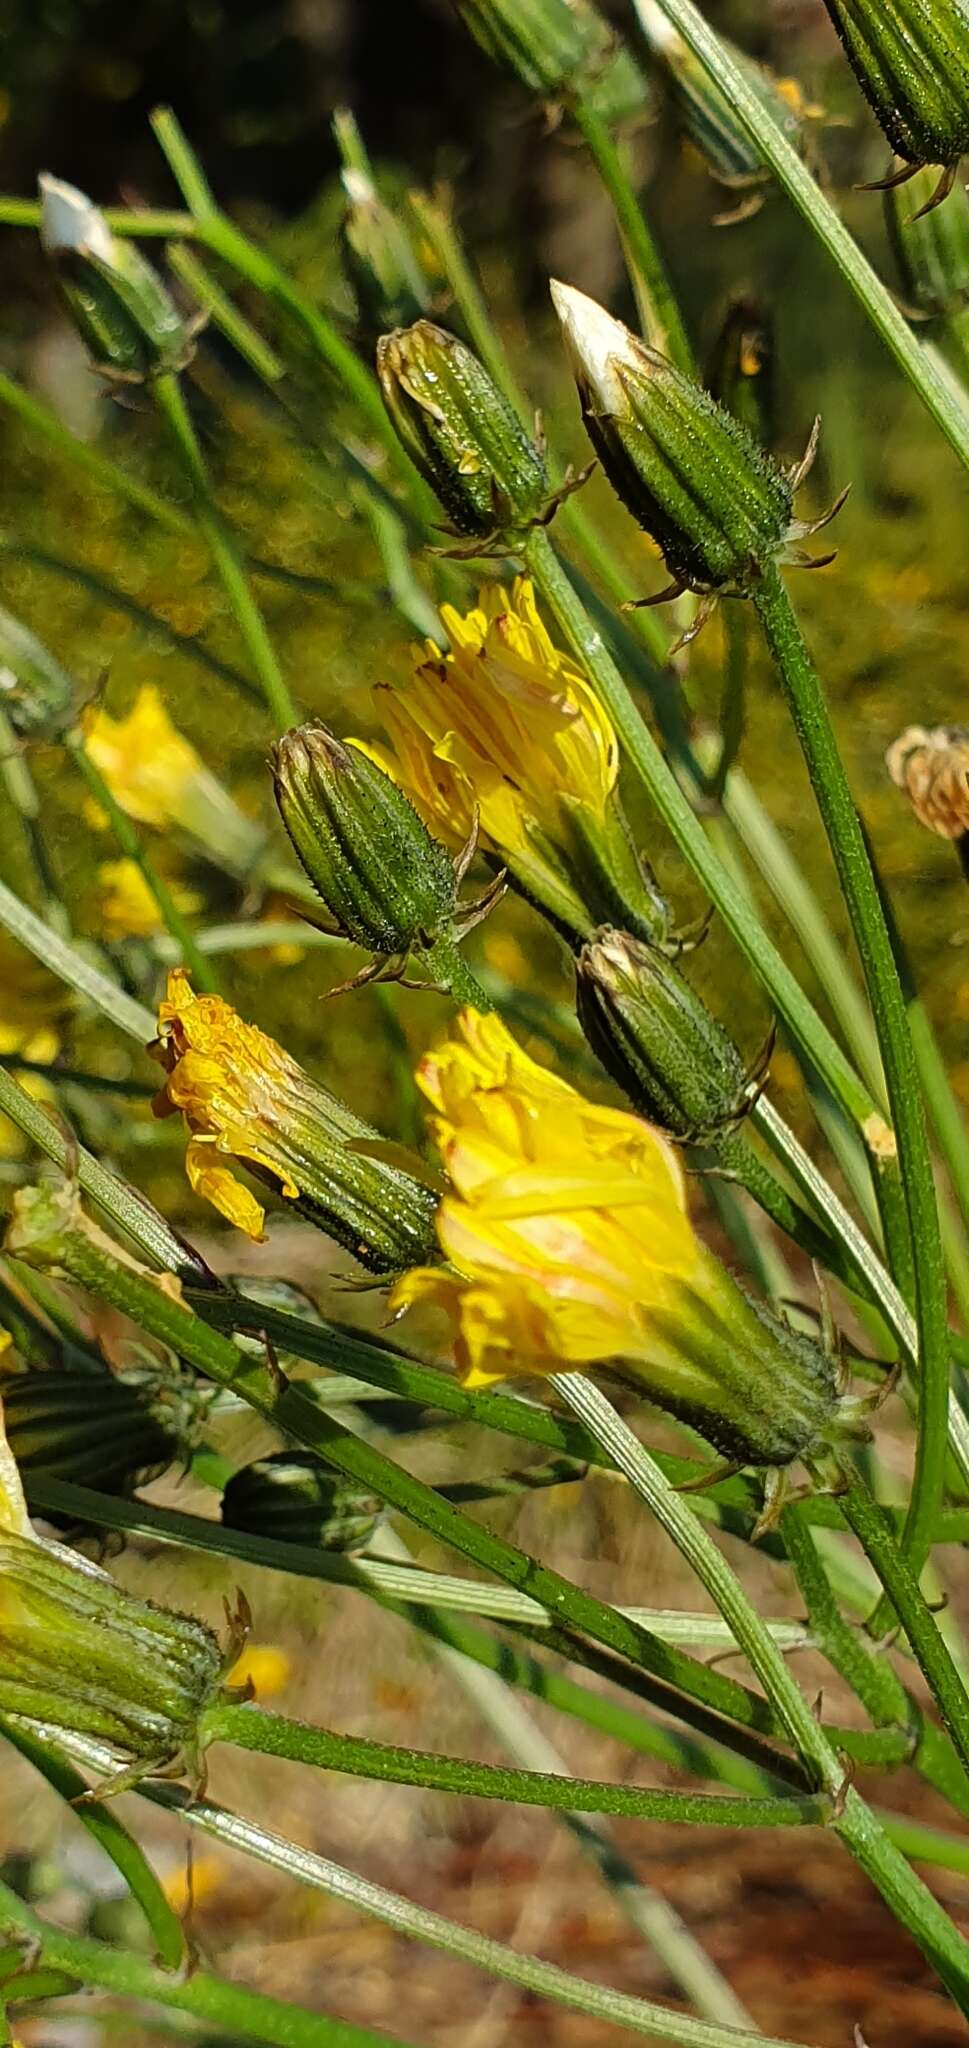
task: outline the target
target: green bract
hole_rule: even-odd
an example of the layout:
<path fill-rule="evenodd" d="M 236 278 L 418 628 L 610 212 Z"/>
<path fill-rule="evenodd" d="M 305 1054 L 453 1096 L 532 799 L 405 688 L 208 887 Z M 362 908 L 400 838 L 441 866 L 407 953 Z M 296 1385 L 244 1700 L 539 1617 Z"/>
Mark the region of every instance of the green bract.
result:
<path fill-rule="evenodd" d="M 617 120 L 642 111 L 649 101 L 649 85 L 607 21 L 588 0 L 454 0 L 457 11 L 479 44 L 493 60 L 511 70 L 529 90 L 543 96 L 586 100 L 604 120 Z"/>
<path fill-rule="evenodd" d="M 909 164 L 951 166 L 969 147 L 969 5 L 966 0 L 825 0 L 826 8 L 837 31 L 860 86 L 894 151 Z"/>
<path fill-rule="evenodd" d="M 577 1002 L 579 1019 L 592 1050 L 635 1107 L 652 1122 L 678 1138 L 698 1141 L 721 1132 L 740 1118 L 749 1102 L 751 1085 L 738 1049 L 673 963 L 656 947 L 641 943 L 620 931 L 604 928 L 582 949 L 577 961 Z"/>
<path fill-rule="evenodd" d="M 884 197 L 886 224 L 902 283 L 903 296 L 912 313 L 931 319 L 956 311 L 969 297 L 969 196 L 963 183 L 958 182 L 941 204 L 931 204 L 938 184 L 933 167 L 923 167 L 905 184 L 887 189 Z"/>
<path fill-rule="evenodd" d="M 340 743 L 322 725 L 306 724 L 284 735 L 273 755 L 274 788 L 279 812 L 295 851 L 341 935 L 377 954 L 395 956 L 429 944 L 454 921 L 458 884 L 450 856 L 430 834 L 406 795 L 357 745 Z"/>
<path fill-rule="evenodd" d="M 65 301 L 97 366 L 123 380 L 141 381 L 184 366 L 191 352 L 191 334 L 187 324 L 157 273 L 132 243 L 113 236 L 102 213 L 77 188 L 43 173 L 39 180 L 42 206 L 41 238 L 57 274 Z"/>
<path fill-rule="evenodd" d="M 380 1500 L 328 1470 L 315 1458 L 285 1451 L 262 1458 L 236 1472 L 226 1486 L 221 1502 L 221 1520 L 227 1527 L 288 1542 L 344 1552 L 361 1548 L 375 1529 L 381 1512 Z"/>
<path fill-rule="evenodd" d="M 561 320 L 589 435 L 612 485 L 635 518 L 659 542 L 665 561 L 680 587 L 701 591 L 746 592 L 791 538 L 794 490 L 792 478 L 708 392 L 639 340 L 594 301 L 570 287 L 553 282 L 552 295 Z"/>
<path fill-rule="evenodd" d="M 407 453 L 438 495 L 459 534 L 486 539 L 523 530 L 540 519 L 549 501 L 549 481 L 544 459 L 476 356 L 456 337 L 425 319 L 382 337 L 377 345 L 377 369 L 388 411 Z"/>

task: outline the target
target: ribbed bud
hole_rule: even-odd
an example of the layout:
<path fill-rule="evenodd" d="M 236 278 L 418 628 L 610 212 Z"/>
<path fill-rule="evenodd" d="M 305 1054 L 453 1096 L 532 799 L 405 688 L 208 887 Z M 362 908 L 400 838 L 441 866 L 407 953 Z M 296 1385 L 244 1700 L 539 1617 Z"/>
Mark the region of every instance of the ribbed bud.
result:
<path fill-rule="evenodd" d="M 825 0 L 825 5 L 860 86 L 895 153 L 911 165 L 953 166 L 969 147 L 969 5 L 966 0 Z"/>
<path fill-rule="evenodd" d="M 125 1493 L 190 1454 L 201 1410 L 188 1381 L 183 1385 L 171 1375 L 63 1372 L 27 1371 L 4 1380 L 3 1397 L 9 1445 L 20 1468 L 111 1493 Z"/>
<path fill-rule="evenodd" d="M 344 267 L 358 306 L 358 339 L 362 347 L 372 349 L 381 333 L 416 320 L 425 312 L 431 295 L 400 214 L 384 201 L 372 176 L 356 122 L 348 109 L 339 109 L 333 119 L 333 133 L 343 160 L 341 178 L 347 202 L 340 229 Z"/>
<path fill-rule="evenodd" d="M 376 1528 L 381 1512 L 381 1502 L 338 1475 L 329 1473 L 316 1458 L 284 1451 L 262 1458 L 236 1472 L 224 1489 L 220 1516 L 225 1527 L 276 1540 L 341 1552 L 360 1550 Z"/>
<path fill-rule="evenodd" d="M 22 739 L 54 739 L 74 722 L 77 707 L 75 686 L 72 679 L 36 635 L 8 611 L 0 606 L 0 706 L 15 734 Z"/>
<path fill-rule="evenodd" d="M 969 296 L 969 196 L 963 183 L 958 182 L 942 204 L 932 205 L 938 176 L 932 167 L 925 167 L 902 186 L 891 186 L 884 194 L 886 224 L 908 309 L 927 318 L 937 318 L 962 308 Z"/>
<path fill-rule="evenodd" d="M 793 484 L 787 473 L 708 392 L 639 340 L 594 301 L 573 288 L 553 282 L 552 295 L 562 324 L 589 435 L 612 485 L 633 516 L 659 544 L 670 572 L 683 589 L 740 593 L 749 589 L 769 562 L 783 551 L 792 528 Z"/>
<path fill-rule="evenodd" d="M 228 1660 L 211 1631 L 197 1619 L 165 1610 L 122 1589 L 100 1568 L 58 1544 L 38 1539 L 27 1516 L 18 1470 L 7 1443 L 0 1408 L 0 1709 L 108 1742 L 122 1751 L 130 1783 L 150 1772 L 182 1768 L 199 1778 L 199 1718 L 219 1690 Z"/>
<path fill-rule="evenodd" d="M 66 305 L 97 367 L 123 380 L 140 381 L 183 367 L 191 355 L 191 335 L 187 324 L 155 270 L 132 242 L 113 235 L 103 215 L 80 190 L 45 173 L 38 179 L 41 198 L 41 239 L 55 270 Z"/>
<path fill-rule="evenodd" d="M 641 112 L 650 104 L 647 80 L 608 22 L 588 0 L 455 0 L 456 10 L 479 45 L 493 61 L 512 72 L 528 90 L 545 98 L 587 102 L 604 121 L 618 121 Z"/>
<path fill-rule="evenodd" d="M 382 337 L 377 345 L 377 370 L 388 412 L 406 451 L 437 494 L 459 534 L 487 539 L 525 529 L 541 516 L 549 501 L 549 484 L 545 461 L 475 355 L 456 337 L 425 319 Z"/>
<path fill-rule="evenodd" d="M 458 884 L 450 857 L 429 831 L 401 788 L 356 745 L 339 742 L 323 725 L 309 724 L 290 730 L 275 746 L 272 763 L 276 802 L 291 844 L 341 936 L 379 955 L 397 956 L 433 942 L 454 920 Z"/>
<path fill-rule="evenodd" d="M 678 1138 L 701 1142 L 725 1130 L 740 1118 L 750 1098 L 750 1082 L 738 1049 L 677 969 L 658 949 L 641 943 L 622 932 L 606 928 L 581 950 L 577 963 L 577 1006 L 579 1019 L 591 1049 L 634 1106 L 651 1122 Z"/>
<path fill-rule="evenodd" d="M 768 175 L 760 152 L 737 116 L 729 99 L 655 0 L 634 0 L 636 14 L 651 55 L 664 73 L 682 133 L 704 159 L 713 177 L 725 185 L 742 189 L 767 182 Z M 799 149 L 803 144 L 805 118 L 820 111 L 806 104 L 795 79 L 779 79 L 723 34 L 721 41 L 751 88 L 780 127 L 787 140 Z"/>

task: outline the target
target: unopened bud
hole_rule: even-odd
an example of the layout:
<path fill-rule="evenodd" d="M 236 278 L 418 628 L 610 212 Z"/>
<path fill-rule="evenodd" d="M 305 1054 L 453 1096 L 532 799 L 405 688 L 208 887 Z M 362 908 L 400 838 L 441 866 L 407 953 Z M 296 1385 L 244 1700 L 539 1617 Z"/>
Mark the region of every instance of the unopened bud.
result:
<path fill-rule="evenodd" d="M 749 590 L 768 563 L 781 554 L 792 534 L 793 484 L 791 477 L 707 391 L 638 339 L 594 301 L 571 287 L 553 282 L 552 294 L 563 328 L 589 435 L 615 490 L 638 522 L 654 537 L 679 588 L 737 594 Z"/>
<path fill-rule="evenodd" d="M 202 1410 L 189 1382 L 181 1382 L 172 1374 L 134 1372 L 119 1376 L 109 1372 L 27 1371 L 13 1375 L 4 1383 L 3 1396 L 9 1445 L 21 1470 L 96 1488 L 105 1493 L 124 1493 L 190 1455 Z"/>
<path fill-rule="evenodd" d="M 377 368 L 386 406 L 405 450 L 437 494 L 459 534 L 490 540 L 525 530 L 542 516 L 549 503 L 549 483 L 544 459 L 476 356 L 456 337 L 426 319 L 382 337 L 377 345 Z"/>
<path fill-rule="evenodd" d="M 400 214 L 385 202 L 371 173 L 364 146 L 352 114 L 345 108 L 334 114 L 333 131 L 344 162 L 341 177 L 347 203 L 340 230 L 344 266 L 357 303 L 359 341 L 371 349 L 382 332 L 416 320 L 425 312 L 431 295 Z"/>
<path fill-rule="evenodd" d="M 699 60 L 657 0 L 634 0 L 636 14 L 651 55 L 664 72 L 680 127 L 687 141 L 700 153 L 716 181 L 742 191 L 767 182 L 768 174 L 759 148 L 744 127 L 724 91 Z M 779 79 L 724 35 L 720 36 L 725 49 L 745 80 L 793 146 L 802 148 L 806 119 L 821 111 L 806 102 L 794 79 Z M 740 214 L 755 210 L 760 201 L 755 199 Z"/>
<path fill-rule="evenodd" d="M 824 0 L 859 85 L 896 154 L 913 166 L 936 165 L 953 172 L 959 158 L 969 147 L 969 7 L 966 0 L 904 0 L 902 5 L 886 4 L 886 0 Z M 952 182 L 951 175 L 937 189 L 940 196 Z"/>
<path fill-rule="evenodd" d="M 77 706 L 77 693 L 73 680 L 34 633 L 9 612 L 0 606 L 0 707 L 17 737 L 24 739 L 54 739 L 74 722 Z"/>
<path fill-rule="evenodd" d="M 225 1527 L 278 1540 L 342 1553 L 362 1549 L 375 1529 L 382 1511 L 381 1502 L 336 1474 L 331 1474 L 316 1458 L 284 1451 L 262 1458 L 234 1473 L 223 1493 L 220 1516 Z"/>
<path fill-rule="evenodd" d="M 658 948 L 641 943 L 622 932 L 606 928 L 582 949 L 577 962 L 577 1006 L 579 1019 L 591 1049 L 633 1104 L 648 1120 L 679 1139 L 697 1142 L 716 1137 L 738 1121 L 750 1100 L 750 1082 L 738 1049 L 676 967 Z"/>
<path fill-rule="evenodd" d="M 101 211 L 78 189 L 45 173 L 40 178 L 42 243 L 53 264 L 67 306 L 98 368 L 123 380 L 140 381 L 184 367 L 191 353 L 190 330 L 158 274 L 132 242 L 113 235 Z"/>
<path fill-rule="evenodd" d="M 515 75 L 527 89 L 547 99 L 585 102 L 604 120 L 616 122 L 643 111 L 649 105 L 649 88 L 632 55 L 590 0 L 455 0 L 457 11 L 485 54 Z"/>
<path fill-rule="evenodd" d="M 277 806 L 292 845 L 340 935 L 380 956 L 405 956 L 416 947 L 429 946 L 454 920 L 458 886 L 454 866 L 445 849 L 434 839 L 404 792 L 357 744 L 340 742 L 323 725 L 309 724 L 291 730 L 277 743 L 272 762 Z"/>

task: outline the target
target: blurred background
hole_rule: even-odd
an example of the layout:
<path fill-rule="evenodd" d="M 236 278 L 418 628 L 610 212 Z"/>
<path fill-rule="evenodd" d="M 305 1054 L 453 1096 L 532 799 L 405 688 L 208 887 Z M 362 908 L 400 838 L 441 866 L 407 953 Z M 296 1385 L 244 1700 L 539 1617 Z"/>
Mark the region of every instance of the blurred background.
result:
<path fill-rule="evenodd" d="M 0 190 L 29 197 L 41 169 L 73 181 L 100 203 L 173 206 L 178 198 L 147 121 L 158 102 L 172 103 L 224 207 L 282 260 L 349 339 L 365 346 L 339 243 L 345 202 L 332 114 L 352 107 L 387 199 L 443 186 L 508 352 L 564 458 L 586 455 L 547 303 L 547 276 L 558 274 L 633 316 L 608 205 L 573 133 L 488 64 L 444 0 L 293 0 L 280 5 L 40 0 L 1 8 Z M 850 480 L 836 566 L 796 586 L 854 784 L 962 1100 L 969 1105 L 969 900 L 949 847 L 917 826 L 882 765 L 886 746 L 904 726 L 966 719 L 964 477 L 786 202 L 770 194 L 754 218 L 723 227 L 724 197 L 659 94 L 628 145 L 700 353 L 710 359 L 729 298 L 743 290 L 763 303 L 773 333 L 771 406 L 775 446 L 795 458 L 818 412 L 825 426 L 810 502 L 818 511 Z M 247 813 L 273 834 L 265 717 L 192 657 L 193 641 L 231 661 L 239 650 L 203 549 L 145 520 L 72 469 L 0 405 L 0 597 L 116 717 L 148 683 Z M 392 609 L 374 540 L 346 474 L 358 425 L 287 332 L 285 383 L 271 393 L 210 327 L 189 377 L 191 409 L 224 506 L 253 550 L 294 576 L 259 591 L 296 700 L 346 732 L 372 729 L 371 686 L 406 663 L 409 634 Z M 617 1825 L 616 1836 L 642 1878 L 678 1907 L 764 2028 L 849 2048 L 856 2023 L 872 2048 L 948 2048 L 962 2037 L 914 1951 L 834 1845 L 819 1837 L 715 1837 Z M 308 1801 L 303 1774 L 263 1759 L 214 1760 L 215 1795 L 443 1912 L 636 1993 L 674 1996 L 664 1972 L 552 1817 L 320 1777 Z M 218 1852 L 198 1858 L 193 1934 L 201 1956 L 249 1983 L 442 2048 L 606 2048 L 610 2028 L 539 2004 Z M 212 1615 L 240 1579 L 255 1611 L 258 1696 L 353 1732 L 469 1755 L 498 1756 L 458 1688 L 401 1626 L 353 1593 L 186 1559 L 136 1543 L 114 1566 L 129 1583 Z M 389 1134 L 412 1139 L 416 1114 L 406 1072 L 444 1012 L 435 999 L 366 991 L 328 1006 L 318 998 L 348 971 L 339 949 L 306 946 L 234 955 L 231 998 Z M 0 366 L 137 477 L 184 502 L 184 487 L 148 408 L 104 391 L 67 326 L 33 234 L 0 228 Z M 801 89 L 814 109 L 810 148 L 864 248 L 896 289 L 879 197 L 854 188 L 884 170 L 885 151 L 815 0 L 709 0 L 710 19 Z M 609 1599 L 674 1607 L 698 1604 L 663 1545 L 602 1476 L 475 1510 Z M 224 1270 L 243 1263 L 187 1193 L 179 1128 L 151 1122 L 144 1062 L 94 1020 L 51 1010 L 55 1044 L 133 1093 L 67 1104 L 89 1143 L 103 1145 Z M 46 1908 L 96 1932 L 135 1934 L 93 1851 L 34 1776 L 5 1760 L 0 1787 L 0 1856 Z M 755 661 L 742 763 L 845 938 L 844 920 L 783 709 Z M 102 857 L 59 749 L 32 755 L 62 892 L 78 933 L 105 937 Z M 544 927 L 510 899 L 476 941 L 485 973 L 567 1004 L 567 966 Z M 376 1328 L 380 1300 L 339 1290 L 341 1262 L 316 1236 L 280 1223 L 247 1264 L 304 1285 L 329 1313 Z M 716 923 L 694 966 L 698 985 L 752 1055 L 769 1024 L 760 995 Z M 141 2032 L 93 2004 L 83 2021 L 25 2024 L 24 2048 L 83 2048 L 182 2040 L 170 2021 Z M 456 1430 L 426 1429 L 399 1449 L 425 1476 L 446 1481 L 496 1453 Z M 634 589 L 656 587 L 655 559 L 598 476 L 587 487 Z M 716 620 L 690 655 L 691 715 L 715 714 L 721 686 L 722 626 Z M 703 911 L 694 884 L 652 820 L 636 825 L 682 919 Z M 177 1899 L 185 1896 L 185 1842 L 173 1824 L 130 1804 Z M 571 1768 L 604 1777 L 629 1768 L 603 1739 L 555 1726 Z M 211 922 L 238 914 L 238 894 L 209 870 L 185 875 Z M 3 795 L 0 873 L 30 896 L 28 858 Z M 748 1566 L 764 1612 L 791 1613 L 787 1575 L 760 1558 Z M 814 1131 L 783 1045 L 772 1068 L 778 1098 L 801 1132 Z M 0 1030 L 14 1031 L 23 967 L 11 955 L 0 992 Z M 250 1418 L 227 1447 L 239 1463 L 275 1446 Z M 950 1910 L 969 1920 L 969 1880 L 935 1874 Z M 763 911 L 823 1010 L 826 1000 L 767 901 Z M 115 959 L 134 985 L 143 974 L 134 938 L 119 934 Z M 923 1790 L 893 1781 L 891 1803 L 935 1817 Z M 191 1481 L 148 1493 L 205 1513 Z M 275 345 L 265 306 L 241 289 L 236 300 Z M 0 1168 L 14 1182 L 22 1169 L 12 1133 Z M 459 571 L 455 592 L 473 602 L 475 575 Z"/>

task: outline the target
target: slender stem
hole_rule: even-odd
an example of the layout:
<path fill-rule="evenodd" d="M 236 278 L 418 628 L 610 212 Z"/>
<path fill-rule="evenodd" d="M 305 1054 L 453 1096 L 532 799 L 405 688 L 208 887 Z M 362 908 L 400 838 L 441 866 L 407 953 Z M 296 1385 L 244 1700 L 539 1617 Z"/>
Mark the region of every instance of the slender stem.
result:
<path fill-rule="evenodd" d="M 823 1825 L 831 1818 L 831 1801 L 822 1796 L 780 1798 L 669 1792 L 515 1769 L 405 1749 L 302 1724 L 259 1708 L 218 1704 L 206 1711 L 199 1728 L 203 1745 L 220 1742 L 359 1777 L 567 1811 L 703 1825 L 770 1827 Z"/>
<path fill-rule="evenodd" d="M 892 295 L 879 278 L 760 95 L 742 73 L 736 61 L 704 19 L 694 0 L 659 0 L 664 12 L 679 31 L 711 80 L 726 95 L 738 119 L 839 270 L 875 328 L 963 463 L 969 464 L 969 400 L 936 350 L 917 339 Z"/>
<path fill-rule="evenodd" d="M 461 1006 L 468 1005 L 481 1012 L 489 1011 L 495 1007 L 468 965 L 459 946 L 449 939 L 441 937 L 419 956 L 422 969 L 431 985 L 435 983 L 447 991 L 454 1001 Z"/>
<path fill-rule="evenodd" d="M 64 982 L 90 1001 L 112 1021 L 145 1046 L 155 1034 L 155 1021 L 152 1013 L 125 993 L 118 983 L 111 980 L 84 955 L 27 906 L 0 881 L 0 925 Z"/>
<path fill-rule="evenodd" d="M 119 1820 L 116 1809 L 103 1802 L 87 1798 L 87 1783 L 71 1765 L 55 1754 L 20 1723 L 2 1721 L 0 1731 L 6 1740 L 44 1777 L 115 1866 L 142 1912 L 153 1939 L 159 1962 L 166 1970 L 179 1970 L 188 1962 L 189 1951 L 183 1926 L 140 1847 Z"/>
<path fill-rule="evenodd" d="M 909 1557 L 895 1537 L 889 1523 L 855 1467 L 845 1468 L 846 1489 L 841 1496 L 843 1511 L 874 1568 L 908 1638 L 912 1650 L 927 1681 L 946 1726 L 969 1775 L 969 1696 L 920 1588 Z"/>
<path fill-rule="evenodd" d="M 148 856 L 140 836 L 116 800 L 106 780 L 91 757 L 81 730 L 77 729 L 66 738 L 66 745 L 98 806 L 105 812 L 122 853 L 136 864 L 154 900 L 162 920 L 199 988 L 209 992 L 219 992 L 219 980 L 205 955 L 201 951 L 191 927 L 179 909 L 172 892 Z"/>
<path fill-rule="evenodd" d="M 527 419 L 527 411 L 511 364 L 489 313 L 482 293 L 455 228 L 447 195 L 443 199 L 413 190 L 408 196 L 409 205 L 449 287 L 469 341 L 498 388 L 523 419 Z"/>
<path fill-rule="evenodd" d="M 610 199 L 618 223 L 646 341 L 668 355 L 685 374 L 695 374 L 695 360 L 674 293 L 646 217 L 634 193 L 619 150 L 605 121 L 599 116 L 588 99 L 579 98 L 573 106 L 573 118 L 587 146 Z"/>
<path fill-rule="evenodd" d="M 775 1715 L 818 1785 L 834 1797 L 838 1809 L 831 1825 L 870 1876 L 900 1921 L 907 1927 L 943 1978 L 963 2012 L 969 2012 L 969 1945 L 896 1850 L 854 1788 L 846 1784 L 843 1765 L 794 1680 L 755 1607 L 714 1543 L 643 1447 L 592 1382 L 577 1374 L 555 1374 L 553 1383 L 572 1408 L 601 1439 L 724 1615 L 770 1700 Z M 932 1621 L 913 1583 L 915 1602 L 926 1621 Z"/>
<path fill-rule="evenodd" d="M 260 612 L 248 586 L 241 552 L 214 500 L 202 455 L 177 377 L 168 372 L 154 380 L 151 390 L 192 487 L 196 520 L 208 544 L 213 561 L 271 714 L 280 731 L 294 724 L 298 717 Z"/>
<path fill-rule="evenodd" d="M 280 2048 L 406 2048 L 391 2038 L 240 1987 L 199 1968 L 187 1974 L 157 1968 L 129 1951 L 79 1936 L 66 1934 L 44 1922 L 11 1890 L 0 1882 L 0 1927 L 37 1946 L 39 1959 L 83 1984 L 188 2014 L 219 2029 Z M 22 1995 L 30 1998 L 29 1975 Z"/>
<path fill-rule="evenodd" d="M 42 828 L 40 800 L 30 767 L 5 711 L 0 707 L 0 773 L 11 804 L 19 815 L 24 844 L 33 872 L 36 895 L 43 913 L 54 926 L 66 933 L 69 929 L 69 922 Z"/>
<path fill-rule="evenodd" d="M 77 467 L 86 471 L 94 483 L 122 497 L 136 509 L 177 535 L 190 535 L 194 530 L 193 522 L 187 514 L 135 478 L 130 477 L 126 471 L 68 430 L 55 412 L 27 391 L 5 372 L 0 371 L 0 404 L 16 415 L 27 428 L 38 434 Z"/>
<path fill-rule="evenodd" d="M 623 677 L 585 611 L 543 531 L 535 531 L 525 543 L 526 563 L 557 621 L 608 709 L 631 766 L 726 924 L 768 992 L 798 1045 L 802 1047 L 851 1121 L 862 1127 L 878 1106 L 855 1073 L 716 854 L 680 786 L 634 704 Z"/>
<path fill-rule="evenodd" d="M 931 1528 L 942 1500 L 948 1439 L 949 1364 L 944 1263 L 928 1137 L 904 999 L 891 942 L 863 834 L 831 726 L 823 691 L 777 569 L 771 564 L 753 593 L 758 614 L 795 726 L 836 865 L 862 963 L 879 1041 L 894 1127 L 880 1148 L 892 1166 L 895 1143 L 911 1246 L 917 1249 L 913 1278 L 919 1345 L 919 1416 L 915 1471 L 904 1545 L 917 1577 L 931 1544 Z"/>
<path fill-rule="evenodd" d="M 168 251 L 169 267 L 194 296 L 204 311 L 258 377 L 271 386 L 281 381 L 287 372 L 285 364 L 211 276 L 191 247 L 176 241 Z"/>

